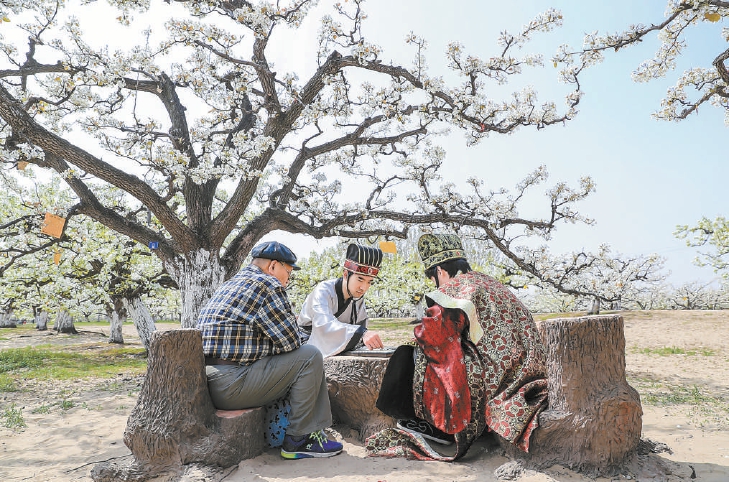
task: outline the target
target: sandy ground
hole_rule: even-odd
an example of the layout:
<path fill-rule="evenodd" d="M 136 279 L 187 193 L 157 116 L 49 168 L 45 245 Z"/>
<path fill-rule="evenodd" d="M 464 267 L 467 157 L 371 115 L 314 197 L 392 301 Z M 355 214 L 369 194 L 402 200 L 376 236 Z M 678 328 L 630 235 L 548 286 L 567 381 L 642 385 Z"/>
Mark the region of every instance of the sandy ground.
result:
<path fill-rule="evenodd" d="M 658 444 L 658 451 L 639 458 L 621 474 L 611 478 L 590 479 L 560 466 L 554 466 L 541 472 L 522 470 L 514 466 L 487 438 L 477 441 L 465 458 L 456 463 L 423 462 L 367 457 L 362 443 L 334 432 L 344 443 L 346 453 L 330 459 L 290 461 L 282 460 L 276 450 L 271 450 L 232 469 L 224 480 L 228 482 L 269 481 L 351 481 L 355 482 L 512 480 L 518 482 L 572 482 L 633 480 L 726 482 L 729 477 L 729 312 L 631 312 L 625 314 L 626 363 L 629 382 L 640 392 L 644 410 L 642 439 Z M 13 404 L 21 410 L 27 427 L 21 430 L 0 427 L 0 481 L 91 481 L 90 470 L 96 463 L 130 455 L 121 438 L 128 418 L 144 379 L 120 374 L 112 380 L 84 380 L 71 383 L 26 383 L 20 392 L 0 393 L 0 416 Z M 11 329 L 0 330 L 0 349 L 42 343 L 84 343 L 103 340 L 105 330 L 97 328 L 87 330 L 79 323 L 82 333 L 76 336 L 34 332 L 32 336 L 17 337 Z M 131 330 L 124 335 L 128 344 L 139 343 Z M 676 354 L 664 354 L 671 347 Z"/>

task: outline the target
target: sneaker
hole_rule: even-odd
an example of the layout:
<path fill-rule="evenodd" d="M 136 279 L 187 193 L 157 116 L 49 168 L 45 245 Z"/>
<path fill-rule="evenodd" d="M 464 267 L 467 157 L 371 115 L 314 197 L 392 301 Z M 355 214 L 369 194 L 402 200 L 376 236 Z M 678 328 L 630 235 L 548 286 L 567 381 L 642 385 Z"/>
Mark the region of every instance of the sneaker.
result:
<path fill-rule="evenodd" d="M 454 442 L 454 436 L 443 432 L 428 422 L 420 419 L 410 419 L 408 420 L 398 420 L 397 427 L 412 434 L 420 435 L 439 444 L 450 445 Z"/>
<path fill-rule="evenodd" d="M 298 442 L 293 439 L 289 434 L 284 437 L 281 452 L 281 457 L 288 459 L 296 459 L 318 457 L 316 458 L 330 457 L 339 454 L 343 449 L 343 445 L 338 442 L 329 440 L 323 430 L 311 433 Z"/>

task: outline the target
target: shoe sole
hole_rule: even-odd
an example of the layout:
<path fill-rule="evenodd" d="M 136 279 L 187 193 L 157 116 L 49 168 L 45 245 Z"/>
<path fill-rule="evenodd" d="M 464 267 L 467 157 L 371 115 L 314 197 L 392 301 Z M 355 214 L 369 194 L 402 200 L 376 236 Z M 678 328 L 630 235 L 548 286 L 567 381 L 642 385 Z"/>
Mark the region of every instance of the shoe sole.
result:
<path fill-rule="evenodd" d="M 438 443 L 442 445 L 452 445 L 453 441 L 446 440 L 440 439 L 436 437 L 428 435 L 418 431 L 407 428 L 403 426 L 399 423 L 395 425 L 400 429 L 414 435 L 419 435 L 434 442 Z"/>
<path fill-rule="evenodd" d="M 307 458 L 325 458 L 334 456 L 339 454 L 343 451 L 341 450 L 334 452 L 324 452 L 320 453 L 316 452 L 289 452 L 281 449 L 281 456 L 285 459 L 291 460 Z"/>

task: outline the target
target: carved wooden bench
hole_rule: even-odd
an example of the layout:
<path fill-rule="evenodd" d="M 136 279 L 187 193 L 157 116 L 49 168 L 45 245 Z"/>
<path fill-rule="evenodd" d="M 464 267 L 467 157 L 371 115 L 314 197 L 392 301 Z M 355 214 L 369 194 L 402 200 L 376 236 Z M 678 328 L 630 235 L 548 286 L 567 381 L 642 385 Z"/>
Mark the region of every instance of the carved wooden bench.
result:
<path fill-rule="evenodd" d="M 507 442 L 501 443 L 507 454 L 537 468 L 560 464 L 591 475 L 606 475 L 611 473 L 636 451 L 642 427 L 642 411 L 638 394 L 625 380 L 625 343 L 622 316 L 610 315 L 559 319 L 542 322 L 539 326 L 546 347 L 550 406 L 540 417 L 540 426 L 533 434 L 529 455 L 521 452 Z M 191 464 L 231 468 L 242 460 L 260 455 L 264 448 L 264 409 L 260 408 L 234 412 L 216 411 L 208 393 L 200 331 L 193 329 L 154 332 L 150 344 L 147 376 L 124 433 L 124 441 L 132 453 L 132 460 L 124 463 L 100 463 L 91 471 L 94 481 L 145 480 L 162 474 L 179 473 L 181 467 Z M 394 420 L 380 413 L 374 405 L 387 362 L 385 358 L 349 357 L 335 357 L 324 360 L 334 420 L 358 429 L 360 441 L 383 428 L 394 425 Z"/>

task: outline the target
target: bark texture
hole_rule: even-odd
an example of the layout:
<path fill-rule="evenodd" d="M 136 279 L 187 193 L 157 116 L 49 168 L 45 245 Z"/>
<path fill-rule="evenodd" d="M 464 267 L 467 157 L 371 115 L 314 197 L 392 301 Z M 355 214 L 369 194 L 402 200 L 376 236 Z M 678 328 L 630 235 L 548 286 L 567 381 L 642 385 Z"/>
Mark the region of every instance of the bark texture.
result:
<path fill-rule="evenodd" d="M 0 312 L 0 328 L 17 328 L 16 323 L 12 320 L 13 312 Z"/>
<path fill-rule="evenodd" d="M 501 444 L 512 457 L 521 458 L 536 469 L 558 464 L 591 476 L 608 476 L 613 474 L 636 453 L 642 429 L 642 409 L 638 392 L 628 384 L 625 378 L 625 343 L 623 319 L 619 314 L 548 320 L 541 323 L 539 327 L 546 348 L 549 392 L 549 408 L 539 416 L 539 427 L 532 435 L 529 454 L 520 452 L 508 443 Z"/>
<path fill-rule="evenodd" d="M 157 330 L 152 316 L 148 309 L 139 296 L 134 298 L 124 300 L 124 306 L 126 310 L 132 318 L 141 342 L 147 351 L 149 352 L 152 334 Z"/>
<path fill-rule="evenodd" d="M 46 331 L 48 322 L 48 312 L 44 311 L 38 311 L 35 316 L 36 329 L 39 331 Z"/>
<path fill-rule="evenodd" d="M 135 480 L 140 481 L 162 476 L 166 481 L 180 480 L 185 467 L 197 464 L 205 466 L 230 467 L 245 459 L 254 457 L 262 452 L 264 443 L 263 424 L 264 409 L 260 408 L 236 411 L 216 411 L 208 392 L 200 332 L 194 328 L 153 332 L 150 345 L 147 375 L 136 405 L 129 416 L 123 440 L 132 453 L 132 459 L 119 463 L 100 463 L 92 471 L 92 478 L 97 481 Z"/>
<path fill-rule="evenodd" d="M 383 429 L 395 426 L 396 421 L 378 410 L 375 405 L 388 360 L 384 358 L 349 356 L 336 356 L 325 359 L 324 364 L 333 419 L 335 423 L 341 423 L 355 429 L 359 432 L 359 440 L 363 441 L 371 435 Z"/>
<path fill-rule="evenodd" d="M 181 300 L 181 328 L 195 328 L 198 313 L 215 291 L 218 286 L 225 280 L 225 270 L 221 265 L 219 259 L 202 248 L 189 254 L 186 258 L 181 258 L 165 263 L 165 267 L 176 282 L 180 292 Z"/>
<path fill-rule="evenodd" d="M 72 334 L 78 334 L 78 332 L 75 328 L 74 324 L 73 319 L 69 312 L 65 310 L 60 310 L 56 317 L 53 329 L 59 333 Z"/>
<path fill-rule="evenodd" d="M 124 309 L 123 300 L 114 297 L 111 304 L 107 309 L 107 315 L 110 321 L 110 333 L 108 343 L 124 344 L 123 333 Z"/>

